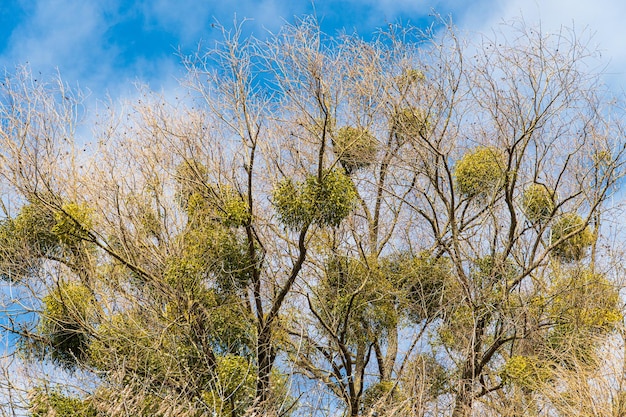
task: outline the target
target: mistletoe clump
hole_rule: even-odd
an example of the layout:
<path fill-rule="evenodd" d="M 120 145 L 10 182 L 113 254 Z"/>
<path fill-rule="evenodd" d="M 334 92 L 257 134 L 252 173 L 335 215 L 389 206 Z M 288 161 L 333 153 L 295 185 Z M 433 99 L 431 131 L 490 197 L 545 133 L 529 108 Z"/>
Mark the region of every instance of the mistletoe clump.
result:
<path fill-rule="evenodd" d="M 525 189 L 522 198 L 522 205 L 524 213 L 529 221 L 533 223 L 544 221 L 550 218 L 555 208 L 554 193 L 544 185 L 535 183 Z"/>
<path fill-rule="evenodd" d="M 177 198 L 180 204 L 193 223 L 205 221 L 213 221 L 218 222 L 228 227 L 238 227 L 246 225 L 250 219 L 250 213 L 249 206 L 242 195 L 233 187 L 224 183 L 213 184 L 209 183 L 208 169 L 202 164 L 196 161 L 187 161 L 180 164 L 177 168 L 175 177 L 177 182 Z"/>
<path fill-rule="evenodd" d="M 337 133 L 334 142 L 334 150 L 340 162 L 348 174 L 359 169 L 368 167 L 375 160 L 378 148 L 376 138 L 366 129 L 346 126 L 340 129 Z"/>
<path fill-rule="evenodd" d="M 552 373 L 549 367 L 546 363 L 537 357 L 531 356 L 514 355 L 507 360 L 501 373 L 501 376 L 505 382 L 517 384 L 527 390 L 535 390 L 552 379 Z"/>
<path fill-rule="evenodd" d="M 452 277 L 451 264 L 447 258 L 436 258 L 426 251 L 416 255 L 406 252 L 402 252 L 384 259 L 382 265 L 385 274 L 394 282 L 398 283 L 406 292 L 406 307 L 408 316 L 415 321 L 419 322 L 427 318 L 441 314 L 442 300 L 447 287 L 450 287 Z"/>
<path fill-rule="evenodd" d="M 228 227 L 238 227 L 243 226 L 249 222 L 250 218 L 250 213 L 248 204 L 238 192 L 234 188 L 224 185 L 220 187 L 217 197 L 213 203 L 216 207 L 217 216 L 224 225 Z"/>
<path fill-rule="evenodd" d="M 391 128 L 396 137 L 403 142 L 409 140 L 410 138 L 423 137 L 427 135 L 430 125 L 426 112 L 424 110 L 414 107 L 406 107 L 396 111 L 391 120 Z"/>
<path fill-rule="evenodd" d="M 49 346 L 51 359 L 58 364 L 69 367 L 73 366 L 77 361 L 85 358 L 89 342 L 89 329 L 96 317 L 95 300 L 92 293 L 85 285 L 78 283 L 58 283 L 60 284 L 42 299 L 43 305 L 42 317 L 39 327 L 39 333 Z"/>
<path fill-rule="evenodd" d="M 575 213 L 566 213 L 552 226 L 551 237 L 551 242 L 555 243 L 559 242 L 554 249 L 554 254 L 563 261 L 568 262 L 581 260 L 586 254 L 588 249 L 592 244 L 594 240 L 594 234 L 590 227 L 585 225 L 585 221 L 580 216 Z"/>
<path fill-rule="evenodd" d="M 51 230 L 56 224 L 54 213 L 38 202 L 25 204 L 15 218 L 10 217 L 0 221 L 0 279 L 10 281 L 18 282 L 27 277 L 40 267 L 45 257 L 50 253 L 57 252 L 59 245 L 59 239 Z"/>
<path fill-rule="evenodd" d="M 52 227 L 51 232 L 58 237 L 60 241 L 68 245 L 73 245 L 79 243 L 80 241 L 89 239 L 89 232 L 93 225 L 92 210 L 85 204 L 69 203 L 62 206 L 62 209 L 55 213 L 56 224 Z"/>
<path fill-rule="evenodd" d="M 543 350 L 551 361 L 558 363 L 567 368 L 580 364 L 594 367 L 599 365 L 597 351 L 591 341 L 599 337 L 603 337 L 615 331 L 623 321 L 623 314 L 620 302 L 619 286 L 611 282 L 605 275 L 583 267 L 579 267 L 553 277 L 553 281 L 548 293 L 551 303 L 546 311 L 554 324 L 544 339 L 546 344 Z"/>
<path fill-rule="evenodd" d="M 473 151 L 464 155 L 456 164 L 454 175 L 455 175 L 457 186 L 461 194 L 468 198 L 484 196 L 494 192 L 504 185 L 506 161 L 504 153 L 500 150 L 494 147 L 479 147 Z"/>
<path fill-rule="evenodd" d="M 424 81 L 426 77 L 425 77 L 424 73 L 417 69 L 413 68 L 407 68 L 399 75 L 395 78 L 396 84 L 400 90 L 405 90 L 410 87 L 414 85 Z"/>
<path fill-rule="evenodd" d="M 273 202 L 280 221 L 290 229 L 297 230 L 311 224 L 334 227 L 338 226 L 350 213 L 354 207 L 356 199 L 356 191 L 350 178 L 340 170 L 334 169 L 325 172 L 320 180 L 317 176 L 310 175 L 302 182 L 295 182 L 290 177 L 280 182 L 273 192 Z"/>

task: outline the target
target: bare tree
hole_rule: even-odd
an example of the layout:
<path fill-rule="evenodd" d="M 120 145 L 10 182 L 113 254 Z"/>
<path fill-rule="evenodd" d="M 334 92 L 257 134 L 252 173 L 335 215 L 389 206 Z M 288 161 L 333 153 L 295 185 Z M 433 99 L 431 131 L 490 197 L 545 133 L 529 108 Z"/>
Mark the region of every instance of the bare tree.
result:
<path fill-rule="evenodd" d="M 240 26 L 224 33 L 224 41 L 208 52 L 183 58 L 189 72 L 181 99 L 170 101 L 142 87 L 132 103 L 100 103 L 97 117 L 85 117 L 80 95 L 58 80 L 39 82 L 26 69 L 5 78 L 0 131 L 4 220 L 0 225 L 0 275 L 6 284 L 4 327 L 18 342 L 6 351 L 7 369 L 19 369 L 21 377 L 2 376 L 10 409 L 28 409 L 32 415 L 51 415 L 70 408 L 85 415 L 204 415 L 285 414 L 310 406 L 311 414 L 345 409 L 345 415 L 427 415 L 446 411 L 455 416 L 584 413 L 598 416 L 620 408 L 621 400 L 599 396 L 598 386 L 620 386 L 623 377 L 598 378 L 607 365 L 599 351 L 616 333 L 623 318 L 616 259 L 605 247 L 605 221 L 615 215 L 609 203 L 620 183 L 624 153 L 621 110 L 587 66 L 595 56 L 573 33 L 546 34 L 517 22 L 492 38 L 468 44 L 447 24 L 435 35 L 393 25 L 369 42 L 353 36 L 327 37 L 313 19 L 306 19 L 265 40 L 242 39 Z M 318 402 L 337 400 L 327 411 L 305 404 L 313 399 L 306 391 L 314 383 L 321 387 Z M 92 141 L 85 140 L 81 119 L 93 123 Z M 69 384 L 49 377 L 48 370 L 58 371 Z"/>

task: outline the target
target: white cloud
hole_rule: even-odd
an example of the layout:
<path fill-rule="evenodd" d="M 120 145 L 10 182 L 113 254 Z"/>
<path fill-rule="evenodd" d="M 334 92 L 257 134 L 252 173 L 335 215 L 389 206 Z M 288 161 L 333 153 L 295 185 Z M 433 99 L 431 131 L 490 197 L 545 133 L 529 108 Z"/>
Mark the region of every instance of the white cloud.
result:
<path fill-rule="evenodd" d="M 28 62 L 34 69 L 48 72 L 52 69 L 58 68 L 69 78 L 78 79 L 93 75 L 82 73 L 88 68 L 92 67 L 93 60 L 97 57 L 104 67 L 96 67 L 98 72 L 105 71 L 110 52 L 103 48 L 101 37 L 106 29 L 106 24 L 103 18 L 103 9 L 97 3 L 78 0 L 52 0 L 46 1 L 40 0 L 30 4 L 27 14 L 30 16 L 12 33 L 7 53 L 2 57 L 2 64 L 10 70 L 14 65 Z"/>
<path fill-rule="evenodd" d="M 182 43 L 196 42 L 199 34 L 206 30 L 206 22 L 211 19 L 211 7 L 208 7 L 209 2 L 199 2 L 196 0 L 157 0 L 155 1 L 145 1 L 141 7 L 141 10 L 147 21 L 154 25 L 159 29 L 175 33 Z"/>
<path fill-rule="evenodd" d="M 590 41 L 589 48 L 598 49 L 602 54 L 602 59 L 607 65 L 605 79 L 616 88 L 626 88 L 626 50 L 623 46 L 623 41 L 626 37 L 626 27 L 623 22 L 626 15 L 626 3 L 621 0 L 596 0 L 592 2 L 585 0 L 478 0 L 457 15 L 456 19 L 457 24 L 464 29 L 485 33 L 489 32 L 503 22 L 522 17 L 526 23 L 531 25 L 541 23 L 543 32 L 555 32 L 565 28 L 574 29 L 582 38 L 587 37 Z"/>
<path fill-rule="evenodd" d="M 218 32 L 209 24 L 218 22 L 226 28 L 232 27 L 235 21 L 240 23 L 245 19 L 250 19 L 246 23 L 246 32 L 253 32 L 258 36 L 262 36 L 268 31 L 277 31 L 285 21 L 291 22 L 294 15 L 302 14 L 307 8 L 307 2 L 293 3 L 283 0 L 242 0 L 232 1 L 226 0 L 218 1 L 182 0 L 173 1 L 169 0 L 158 0 L 154 1 L 145 1 L 142 6 L 142 10 L 147 19 L 159 27 L 176 34 L 183 45 L 192 46 L 203 39 L 219 37 Z"/>
<path fill-rule="evenodd" d="M 415 24 L 422 22 L 433 10 L 444 15 L 453 12 L 454 21 L 464 30 L 488 33 L 502 21 L 521 16 L 530 24 L 541 20 L 544 30 L 556 30 L 562 26 L 575 27 L 578 32 L 586 28 L 596 34 L 592 41 L 603 51 L 603 58 L 610 64 L 608 71 L 615 74 L 611 79 L 626 87 L 626 76 L 623 69 L 626 65 L 626 49 L 621 45 L 626 33 L 622 20 L 626 13 L 626 3 L 621 0 L 595 0 L 592 4 L 586 0 L 477 0 L 471 3 L 464 0 L 350 0 L 321 2 L 274 0 L 137 0 L 130 9 L 144 14 L 142 22 L 147 30 L 164 30 L 177 37 L 184 52 L 193 51 L 198 42 L 221 38 L 219 31 L 209 25 L 217 19 L 228 28 L 232 26 L 236 15 L 238 21 L 249 18 L 244 27 L 244 33 L 262 37 L 269 31 L 276 33 L 285 22 L 292 23 L 295 17 L 317 10 L 320 21 L 341 22 L 350 30 L 355 26 L 365 35 L 376 28 L 398 20 Z M 112 96 L 131 90 L 129 81 L 140 79 L 156 88 L 171 88 L 174 77 L 181 75 L 174 49 L 180 45 L 170 45 L 172 53 L 153 62 L 132 57 L 130 62 L 120 62 L 121 49 L 107 42 L 107 31 L 124 16 L 119 15 L 123 0 L 96 2 L 80 0 L 34 0 L 27 4 L 27 18 L 15 30 L 9 40 L 9 47 L 0 60 L 0 66 L 11 70 L 15 64 L 29 62 L 33 69 L 49 73 L 58 66 L 64 79 L 72 83 L 80 81 L 81 85 L 94 91 L 94 96 L 101 97 L 108 91 Z"/>
<path fill-rule="evenodd" d="M 171 54 L 149 60 L 134 56 L 125 61 L 122 56 L 124 44 L 109 43 L 109 30 L 125 17 L 120 14 L 120 0 L 101 2 L 77 0 L 36 0 L 26 6 L 25 17 L 11 34 L 6 51 L 0 58 L 0 68 L 5 68 L 11 73 L 17 65 L 28 64 L 34 73 L 42 72 L 47 77 L 58 69 L 63 80 L 74 86 L 78 83 L 81 88 L 92 92 L 90 100 L 101 99 L 107 96 L 115 98 L 135 94 L 134 82 L 148 83 L 156 89 L 171 88 L 176 82 L 175 78 L 181 76 L 180 60 L 175 54 L 175 45 L 167 45 L 163 48 L 171 47 Z M 127 39 L 128 44 L 132 43 L 135 39 Z"/>

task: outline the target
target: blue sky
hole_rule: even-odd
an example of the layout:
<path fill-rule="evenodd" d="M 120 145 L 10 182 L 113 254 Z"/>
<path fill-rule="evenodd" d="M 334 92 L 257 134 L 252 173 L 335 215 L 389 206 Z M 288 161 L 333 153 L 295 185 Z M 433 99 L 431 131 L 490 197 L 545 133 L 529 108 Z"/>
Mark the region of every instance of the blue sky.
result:
<path fill-rule="evenodd" d="M 66 82 L 91 91 L 93 97 L 102 98 L 108 94 L 113 98 L 129 93 L 135 81 L 146 83 L 156 90 L 173 89 L 183 72 L 177 52 L 192 53 L 201 41 L 208 46 L 219 36 L 219 31 L 211 25 L 217 21 L 227 26 L 235 19 L 251 19 L 246 25 L 247 30 L 260 37 L 277 30 L 286 22 L 294 22 L 294 17 L 315 13 L 324 31 L 331 34 L 340 30 L 355 31 L 367 38 L 377 27 L 400 21 L 424 26 L 433 21 L 429 15 L 434 10 L 443 15 L 450 15 L 460 28 L 471 33 L 488 32 L 502 20 L 522 15 L 530 24 L 541 20 L 544 29 L 556 30 L 562 25 L 595 33 L 593 41 L 604 51 L 603 55 L 616 88 L 626 87 L 626 48 L 621 47 L 626 34 L 623 22 L 626 15 L 626 3 L 621 0 L 474 0 L 319 0 L 314 4 L 307 0 L 0 0 L 0 67 L 12 72 L 17 65 L 28 63 L 34 71 L 50 74 L 58 69 Z"/>

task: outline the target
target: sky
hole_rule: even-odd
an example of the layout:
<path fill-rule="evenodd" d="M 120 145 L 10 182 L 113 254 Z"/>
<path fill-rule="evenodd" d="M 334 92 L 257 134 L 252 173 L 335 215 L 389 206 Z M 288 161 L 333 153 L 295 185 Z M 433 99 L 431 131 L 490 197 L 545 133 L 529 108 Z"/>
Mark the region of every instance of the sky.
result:
<path fill-rule="evenodd" d="M 367 39 L 378 27 L 397 22 L 426 26 L 433 22 L 433 12 L 450 17 L 461 30 L 471 33 L 488 33 L 501 22 L 522 16 L 530 24 L 540 23 L 545 30 L 556 30 L 563 26 L 594 34 L 593 41 L 600 49 L 607 66 L 608 78 L 616 90 L 626 88 L 626 49 L 621 45 L 626 37 L 626 2 L 620 0 L 325 0 L 182 0 L 0 0 L 0 69 L 13 73 L 17 66 L 28 64 L 35 73 L 52 74 L 57 71 L 68 84 L 91 92 L 92 96 L 99 98 L 123 96 L 133 90 L 137 82 L 147 84 L 156 91 L 173 89 L 184 73 L 179 56 L 196 52 L 201 44 L 209 46 L 221 36 L 215 22 L 230 28 L 234 21 L 246 19 L 245 29 L 258 37 L 264 37 L 301 16 L 315 14 L 324 32 L 334 34 L 340 31 L 356 32 Z"/>

